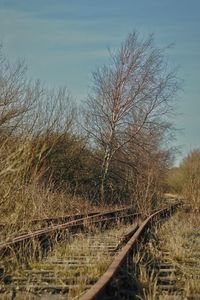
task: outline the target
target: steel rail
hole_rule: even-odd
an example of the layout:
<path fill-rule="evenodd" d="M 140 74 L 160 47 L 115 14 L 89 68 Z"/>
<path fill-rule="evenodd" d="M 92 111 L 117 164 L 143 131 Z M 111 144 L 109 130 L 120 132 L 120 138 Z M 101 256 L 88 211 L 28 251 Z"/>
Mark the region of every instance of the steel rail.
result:
<path fill-rule="evenodd" d="M 141 225 L 132 230 L 133 235 L 115 258 L 107 270 L 94 285 L 79 298 L 79 300 L 92 300 L 103 299 L 101 298 L 105 290 L 109 283 L 112 279 L 117 273 L 128 257 L 130 253 L 133 248 L 137 243 L 142 234 L 145 230 L 154 220 L 158 218 L 159 219 L 169 214 L 175 209 L 176 209 L 179 204 L 174 204 L 176 205 L 173 205 L 168 208 L 162 209 L 154 213 L 145 219 L 141 224 Z"/>
<path fill-rule="evenodd" d="M 32 238 L 40 237 L 41 236 L 50 234 L 57 231 L 66 229 L 71 227 L 84 225 L 84 222 L 91 221 L 94 219 L 94 222 L 99 222 L 107 220 L 105 219 L 101 219 L 102 217 L 106 217 L 106 215 L 108 220 L 110 214 L 110 216 L 117 215 L 113 217 L 115 218 L 120 217 L 124 217 L 123 215 L 118 217 L 118 213 L 122 213 L 127 212 L 127 214 L 133 211 L 133 207 L 127 207 L 125 208 L 117 209 L 109 211 L 102 212 L 78 219 L 65 223 L 48 227 L 43 229 L 38 230 L 31 232 L 30 233 L 21 235 L 14 238 L 12 240 L 1 243 L 0 244 L 0 252 L 6 248 L 10 246 L 14 246 L 16 244 Z M 95 220 L 96 218 L 100 218 L 99 220 Z M 133 213 L 133 215 L 138 215 L 134 213 Z"/>
<path fill-rule="evenodd" d="M 54 217 L 50 217 L 34 219 L 29 223 L 32 224 L 41 224 L 41 226 L 44 222 L 44 224 L 48 224 L 48 226 L 53 225 L 61 221 L 64 223 L 65 222 L 82 218 L 88 216 L 96 215 L 97 214 L 101 213 L 101 211 L 96 211 L 94 212 L 90 212 L 83 214 L 78 214 L 80 213 L 75 214 L 71 214 L 60 216 Z M 5 223 L 0 223 L 0 230 L 2 230 L 5 228 L 13 226 L 16 226 L 16 224 L 12 223 L 7 224 Z M 22 222 L 18 223 L 20 224 L 24 223 Z"/>
<path fill-rule="evenodd" d="M 67 221 L 79 219 L 84 217 L 89 216 L 95 215 L 101 213 L 101 211 L 91 211 L 93 212 L 83 213 L 78 213 L 70 215 L 71 214 L 60 216 L 54 217 L 50 217 L 38 219 L 34 219 L 30 222 L 33 224 L 35 224 L 40 223 L 38 224 L 44 223 L 53 224 L 60 221 Z"/>

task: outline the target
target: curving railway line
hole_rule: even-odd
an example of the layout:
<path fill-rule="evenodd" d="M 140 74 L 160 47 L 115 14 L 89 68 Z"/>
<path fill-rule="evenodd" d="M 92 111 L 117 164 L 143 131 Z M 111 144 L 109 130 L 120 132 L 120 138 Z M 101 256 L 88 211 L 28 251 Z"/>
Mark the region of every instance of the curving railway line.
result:
<path fill-rule="evenodd" d="M 167 208 L 158 211 L 147 217 L 135 213 L 132 207 L 98 213 L 68 221 L 64 223 L 55 225 L 26 234 L 20 236 L 0 244 L 0 251 L 2 259 L 2 267 L 0 264 L 0 299 L 68 299 L 78 299 L 82 300 L 97 299 L 134 299 L 135 291 L 132 284 L 132 291 L 129 287 L 117 289 L 116 287 L 120 281 L 127 281 L 127 270 L 132 264 L 132 257 L 142 239 L 144 239 L 151 227 L 159 222 L 163 219 L 168 218 L 177 208 L 179 204 L 174 204 Z M 13 253 L 22 264 L 20 271 L 11 271 L 6 263 L 13 259 Z M 33 248 L 35 252 L 43 255 L 38 256 L 40 259 L 33 260 L 31 257 L 28 261 L 23 258 L 28 256 L 28 254 L 33 254 Z M 38 247 L 37 252 L 34 247 Z M 51 242 L 53 239 L 56 243 Z M 39 252 L 39 248 L 43 250 Z"/>

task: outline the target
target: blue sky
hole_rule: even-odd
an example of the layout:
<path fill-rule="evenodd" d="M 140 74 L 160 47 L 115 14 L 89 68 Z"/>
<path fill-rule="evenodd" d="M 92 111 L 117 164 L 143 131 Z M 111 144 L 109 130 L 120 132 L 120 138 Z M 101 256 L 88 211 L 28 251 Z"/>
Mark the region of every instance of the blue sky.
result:
<path fill-rule="evenodd" d="M 200 55 L 200 0 L 194 0 L 91 0 L 0 0 L 0 40 L 4 46 L 4 50 L 11 59 L 24 58 L 29 68 L 29 76 L 34 79 L 38 78 L 50 86 L 56 86 L 67 85 L 79 103 L 86 97 L 90 80 L 91 73 L 96 67 L 106 62 L 108 57 L 107 47 L 117 48 L 131 30 L 136 30 L 145 37 L 150 33 L 154 33 L 157 47 L 162 47 L 174 42 L 174 47 L 167 52 L 171 64 L 180 66 L 179 76 L 184 80 L 184 91 L 180 94 L 177 112 L 177 116 L 174 120 L 176 127 L 183 130 L 178 131 L 176 145 L 181 146 L 182 152 L 177 158 L 177 162 L 192 149 L 200 146 Z"/>

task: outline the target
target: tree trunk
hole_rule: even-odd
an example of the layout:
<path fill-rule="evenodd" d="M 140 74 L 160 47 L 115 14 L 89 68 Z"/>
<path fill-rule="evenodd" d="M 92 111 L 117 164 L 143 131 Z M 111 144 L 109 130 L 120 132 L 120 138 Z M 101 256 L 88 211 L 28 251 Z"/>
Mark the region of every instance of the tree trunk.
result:
<path fill-rule="evenodd" d="M 100 199 L 102 204 L 105 203 L 105 186 L 108 172 L 110 164 L 111 159 L 111 155 L 110 151 L 111 152 L 109 148 L 107 148 L 105 152 L 105 153 L 102 165 L 101 172 L 101 177 L 100 194 Z"/>

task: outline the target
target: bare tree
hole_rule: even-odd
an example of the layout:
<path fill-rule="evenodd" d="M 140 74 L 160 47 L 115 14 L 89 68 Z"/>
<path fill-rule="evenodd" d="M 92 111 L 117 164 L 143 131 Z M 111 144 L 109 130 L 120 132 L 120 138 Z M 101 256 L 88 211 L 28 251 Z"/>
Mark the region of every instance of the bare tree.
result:
<path fill-rule="evenodd" d="M 87 119 L 88 129 L 95 143 L 104 149 L 104 152 L 101 169 L 101 179 L 100 190 L 101 200 L 104 201 L 104 192 L 106 180 L 110 165 L 114 155 L 130 141 L 134 141 L 140 133 L 145 130 L 161 128 L 166 126 L 166 115 L 170 112 L 172 100 L 177 90 L 178 85 L 175 72 L 170 71 L 164 57 L 164 50 L 155 47 L 152 35 L 146 40 L 140 39 L 136 32 L 132 32 L 122 44 L 119 50 L 115 52 L 110 52 L 110 63 L 104 66 L 93 73 L 93 87 L 87 101 Z"/>
<path fill-rule="evenodd" d="M 29 110 L 32 103 L 30 100 L 30 87 L 27 82 L 25 76 L 26 71 L 26 67 L 23 62 L 19 61 L 14 64 L 10 64 L 10 63 L 3 53 L 1 45 L 0 48 L 0 125 L 1 135 L 5 130 L 7 133 L 17 129 L 19 124 L 26 113 Z"/>

